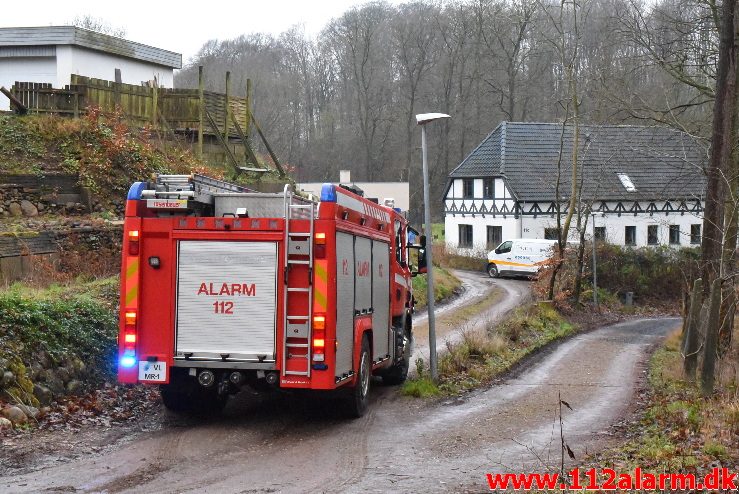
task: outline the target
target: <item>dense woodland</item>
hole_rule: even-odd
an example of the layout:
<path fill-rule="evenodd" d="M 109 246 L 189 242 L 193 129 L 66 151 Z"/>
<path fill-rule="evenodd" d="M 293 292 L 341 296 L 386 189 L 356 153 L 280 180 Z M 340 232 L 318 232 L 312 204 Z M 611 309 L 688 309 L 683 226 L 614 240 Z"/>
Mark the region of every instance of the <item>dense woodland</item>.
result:
<path fill-rule="evenodd" d="M 178 87 L 197 87 L 197 65 L 205 66 L 207 88 L 224 91 L 226 70 L 232 73 L 232 94 L 244 95 L 247 77 L 254 82 L 254 111 L 281 159 L 292 165 L 299 180 L 338 180 L 338 169 L 351 168 L 354 180 L 411 180 L 412 203 L 421 207 L 419 131 L 413 118 L 416 113 L 435 111 L 449 113 L 453 119 L 429 126 L 432 191 L 440 200 L 447 175 L 501 120 L 639 124 L 677 126 L 707 140 L 710 135 L 721 7 L 712 0 L 669 0 L 642 2 L 635 0 L 470 0 L 404 3 L 396 6 L 377 1 L 353 8 L 329 22 L 317 36 L 309 38 L 299 26 L 280 35 L 246 34 L 235 39 L 208 41 L 175 79 Z M 441 200 L 434 204 L 436 216 L 441 215 Z"/>

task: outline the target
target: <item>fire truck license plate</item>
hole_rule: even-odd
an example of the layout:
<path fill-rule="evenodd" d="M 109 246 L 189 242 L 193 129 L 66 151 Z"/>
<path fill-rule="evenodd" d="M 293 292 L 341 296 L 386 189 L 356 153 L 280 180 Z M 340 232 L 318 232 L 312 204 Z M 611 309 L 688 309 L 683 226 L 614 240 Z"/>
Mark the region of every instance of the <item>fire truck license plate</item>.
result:
<path fill-rule="evenodd" d="M 157 382 L 166 382 L 166 362 L 157 361 L 157 362 L 140 361 L 139 366 L 138 381 Z"/>

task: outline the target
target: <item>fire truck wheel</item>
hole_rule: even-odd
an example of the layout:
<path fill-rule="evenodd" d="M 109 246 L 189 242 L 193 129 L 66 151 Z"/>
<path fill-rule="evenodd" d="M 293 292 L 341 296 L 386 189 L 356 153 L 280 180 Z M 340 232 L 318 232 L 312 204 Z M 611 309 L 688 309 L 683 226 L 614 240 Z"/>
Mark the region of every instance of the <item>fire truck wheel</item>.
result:
<path fill-rule="evenodd" d="M 497 266 L 493 263 L 489 263 L 487 268 L 487 272 L 490 277 L 493 278 L 498 278 L 499 276 L 499 272 Z"/>
<path fill-rule="evenodd" d="M 412 334 L 406 329 L 404 336 L 403 349 L 403 356 L 402 360 L 398 362 L 387 370 L 382 376 L 383 384 L 388 385 L 398 385 L 403 383 L 407 379 L 410 363 L 410 359 L 412 351 Z"/>
<path fill-rule="evenodd" d="M 348 390 L 351 393 L 346 397 L 347 414 L 352 417 L 357 418 L 362 416 L 366 413 L 368 406 L 368 398 L 371 376 L 371 361 L 370 346 L 368 337 L 364 335 L 362 342 L 359 364 L 358 377 L 356 385 Z"/>

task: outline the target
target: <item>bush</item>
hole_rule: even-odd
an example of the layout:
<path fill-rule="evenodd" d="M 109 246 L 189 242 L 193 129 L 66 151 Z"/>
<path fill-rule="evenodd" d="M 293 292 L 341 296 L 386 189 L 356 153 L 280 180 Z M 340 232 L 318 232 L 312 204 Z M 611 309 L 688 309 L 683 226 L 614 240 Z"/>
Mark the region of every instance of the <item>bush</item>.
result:
<path fill-rule="evenodd" d="M 464 254 L 456 250 L 448 248 L 444 243 L 437 243 L 433 245 L 433 257 L 434 263 L 448 269 L 457 269 L 475 271 L 485 271 L 487 264 L 487 253 L 482 250 L 475 250 L 470 253 L 472 255 Z"/>
<path fill-rule="evenodd" d="M 125 193 L 133 181 L 147 180 L 153 173 L 188 173 L 206 170 L 190 151 L 175 145 L 163 146 L 148 129 L 139 129 L 128 124 L 122 114 L 105 114 L 96 108 L 90 108 L 85 115 L 78 119 L 49 116 L 0 116 L 0 155 L 4 156 L 0 168 L 1 172 L 26 174 L 71 173 L 79 176 L 80 183 L 104 199 L 125 197 Z M 211 176 L 216 170 L 209 170 Z"/>
<path fill-rule="evenodd" d="M 691 248 L 676 249 L 667 247 L 649 248 L 632 248 L 603 243 L 599 243 L 596 248 L 598 289 L 620 297 L 627 292 L 633 292 L 636 299 L 642 301 L 677 302 L 699 273 L 699 249 Z M 566 253 L 564 263 L 559 272 L 555 291 L 562 297 L 568 297 L 573 293 L 577 269 L 577 249 L 568 249 Z M 590 245 L 585 247 L 585 271 L 583 281 L 583 296 L 592 297 L 592 249 Z M 551 269 L 543 271 L 535 287 L 537 292 L 545 294 L 549 284 Z M 600 300 L 608 303 L 608 294 L 604 293 Z"/>
<path fill-rule="evenodd" d="M 189 152 L 164 152 L 153 145 L 150 134 L 146 129 L 140 131 L 129 126 L 121 114 L 107 115 L 92 107 L 80 122 L 79 139 L 73 139 L 68 136 L 64 164 L 67 171 L 79 174 L 81 184 L 96 193 L 113 193 L 117 196 L 123 195 L 132 182 L 148 179 L 153 173 L 187 173 L 200 165 Z"/>
<path fill-rule="evenodd" d="M 115 361 L 117 330 L 117 277 L 85 284 L 57 286 L 41 291 L 30 290 L 17 284 L 0 294 L 0 357 L 15 357 L 29 365 L 33 360 L 33 355 L 44 350 L 56 362 L 74 355 L 99 372 L 101 378 L 112 376 L 115 371 Z"/>

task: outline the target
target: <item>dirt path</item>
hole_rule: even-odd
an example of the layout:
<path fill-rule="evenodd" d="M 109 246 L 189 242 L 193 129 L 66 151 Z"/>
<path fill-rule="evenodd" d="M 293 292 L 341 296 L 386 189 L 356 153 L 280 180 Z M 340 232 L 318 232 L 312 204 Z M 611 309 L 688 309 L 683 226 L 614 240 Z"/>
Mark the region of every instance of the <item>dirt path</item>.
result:
<path fill-rule="evenodd" d="M 474 328 L 500 319 L 515 307 L 525 302 L 530 295 L 530 282 L 526 280 L 506 279 L 492 279 L 486 273 L 457 270 L 453 270 L 453 274 L 459 278 L 464 288 L 462 295 L 450 303 L 435 309 L 436 318 L 437 350 L 443 351 L 445 341 L 458 341 L 462 330 Z M 414 315 L 414 350 L 412 355 L 411 362 L 415 362 L 417 358 L 422 358 L 427 362 L 429 353 L 427 315 L 425 311 Z M 461 307 L 479 303 L 487 298 L 493 302 L 481 312 L 467 318 L 453 317 L 454 312 Z"/>
<path fill-rule="evenodd" d="M 394 389 L 373 385 L 370 412 L 360 420 L 346 420 L 338 416 L 332 402 L 279 394 L 262 398 L 243 394 L 229 404 L 224 416 L 208 421 L 174 419 L 163 413 L 151 419 L 148 432 L 140 432 L 129 441 L 121 440 L 97 453 L 85 452 L 76 460 L 45 464 L 30 472 L 2 470 L 0 492 L 414 492 L 485 491 L 484 473 L 509 469 L 540 470 L 560 460 L 556 408 L 558 391 L 575 409 L 564 414 L 564 433 L 577 456 L 608 444 L 608 427 L 626 411 L 651 347 L 678 322 L 675 318 L 625 322 L 572 338 L 546 354 L 537 355 L 519 376 L 462 400 L 432 405 L 400 396 Z"/>

